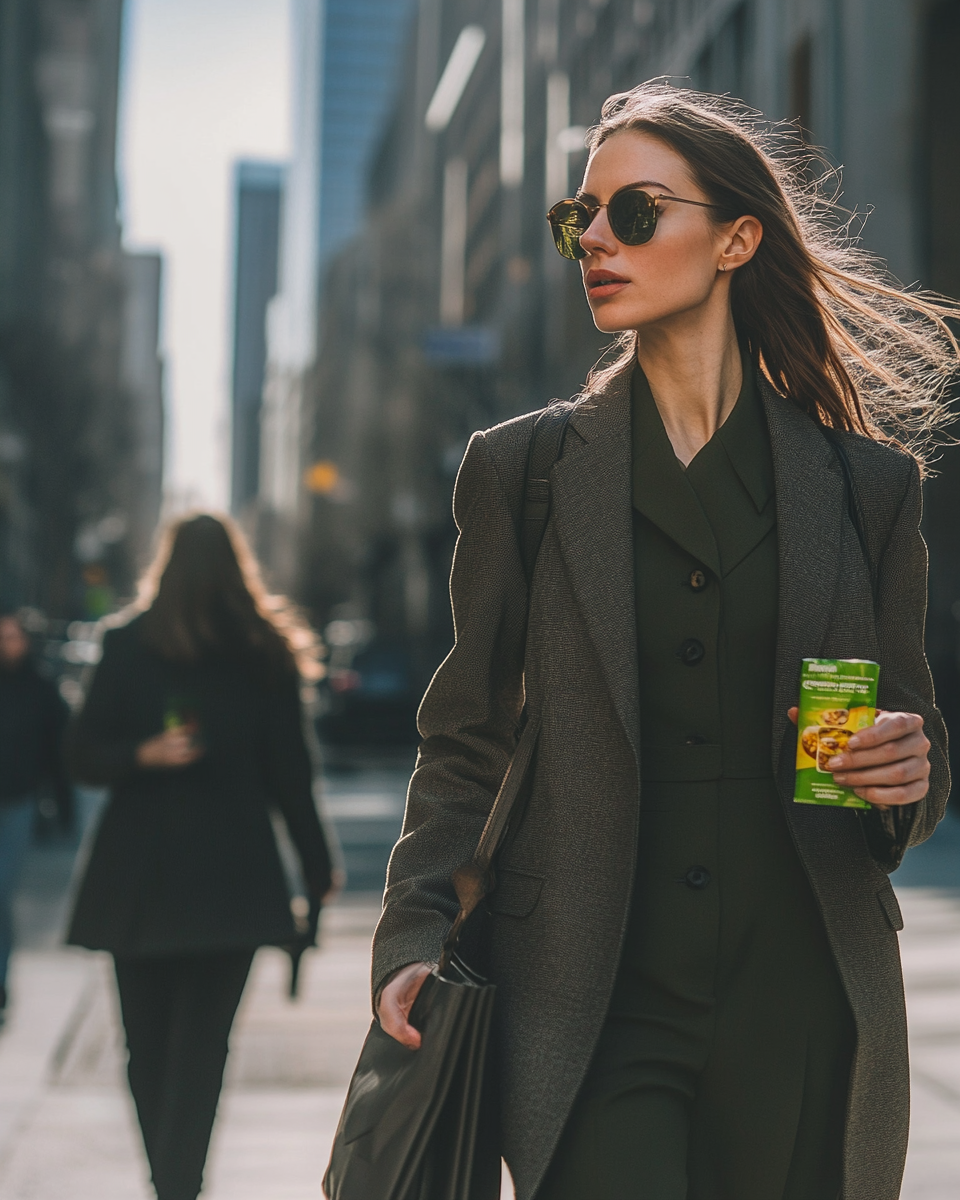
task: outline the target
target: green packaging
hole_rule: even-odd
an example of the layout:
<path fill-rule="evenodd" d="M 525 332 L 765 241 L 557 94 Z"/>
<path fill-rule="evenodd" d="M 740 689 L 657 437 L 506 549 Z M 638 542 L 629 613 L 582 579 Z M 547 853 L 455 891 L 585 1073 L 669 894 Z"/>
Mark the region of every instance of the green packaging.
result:
<path fill-rule="evenodd" d="M 856 731 L 872 725 L 875 719 L 879 665 L 873 661 L 854 659 L 810 659 L 802 661 L 798 720 L 797 763 L 794 802 L 799 803 L 869 809 L 871 805 L 856 795 L 852 788 L 836 784 L 828 767 L 830 759 L 841 752 Z"/>

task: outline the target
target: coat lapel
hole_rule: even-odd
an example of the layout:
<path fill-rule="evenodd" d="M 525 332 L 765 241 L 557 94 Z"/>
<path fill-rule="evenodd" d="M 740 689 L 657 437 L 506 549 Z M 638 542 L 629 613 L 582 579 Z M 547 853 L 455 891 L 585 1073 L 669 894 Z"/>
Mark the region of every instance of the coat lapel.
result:
<path fill-rule="evenodd" d="M 801 658 L 819 657 L 838 581 L 840 540 L 844 500 L 843 482 L 828 443 L 812 420 L 762 379 L 761 387 L 770 436 L 776 491 L 779 553 L 779 605 L 773 731 L 774 771 L 778 766 L 788 724 L 787 709 L 797 703 Z"/>
<path fill-rule="evenodd" d="M 630 371 L 626 371 L 580 406 L 571 421 L 575 436 L 567 436 L 564 454 L 553 468 L 551 495 L 553 523 L 572 585 L 630 744 L 639 758 L 639 702 L 633 564 L 631 476 Z"/>
<path fill-rule="evenodd" d="M 632 544 L 630 371 L 626 371 L 581 405 L 570 421 L 576 436 L 568 437 L 565 452 L 552 470 L 553 521 L 570 579 L 626 733 L 639 759 L 639 701 Z M 761 379 L 761 390 L 770 436 L 776 491 L 779 553 L 779 608 L 773 737 L 774 769 L 778 767 L 788 722 L 787 709 L 796 703 L 801 659 L 820 655 L 839 575 L 839 548 L 844 500 L 843 483 L 827 441 L 812 420 Z"/>

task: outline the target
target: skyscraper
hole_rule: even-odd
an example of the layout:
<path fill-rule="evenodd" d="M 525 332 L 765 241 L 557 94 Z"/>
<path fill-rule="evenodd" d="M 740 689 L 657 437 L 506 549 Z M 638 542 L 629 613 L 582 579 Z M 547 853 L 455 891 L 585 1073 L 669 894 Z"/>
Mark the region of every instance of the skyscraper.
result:
<path fill-rule="evenodd" d="M 235 167 L 235 233 L 232 398 L 231 509 L 238 514 L 258 494 L 260 457 L 260 420 L 267 351 L 266 319 L 269 302 L 277 291 L 280 218 L 285 170 L 280 164 L 241 160 Z"/>
<path fill-rule="evenodd" d="M 396 87 L 399 50 L 412 0 L 325 0 L 324 13 L 322 87 L 320 133 L 319 258 L 320 269 L 361 224 L 365 206 L 367 171 L 372 150 L 381 132 L 388 102 Z"/>
<path fill-rule="evenodd" d="M 129 595 L 149 546 L 159 505 L 162 464 L 162 368 L 157 347 L 162 264 L 156 255 L 124 254 L 119 217 L 115 159 L 123 0 L 0 0 L 0 605 L 37 607 L 57 619 L 98 616 L 105 597 Z"/>
<path fill-rule="evenodd" d="M 369 163 L 385 123 L 389 102 L 394 92 L 413 0 L 293 0 L 293 151 L 284 196 L 279 265 L 280 287 L 268 319 L 268 360 L 264 399 L 260 485 L 261 509 L 270 531 L 263 545 L 276 579 L 285 587 L 292 587 L 296 561 L 293 542 L 302 500 L 302 448 L 306 441 L 303 412 L 305 384 L 317 354 L 319 297 L 326 265 L 363 221 Z"/>

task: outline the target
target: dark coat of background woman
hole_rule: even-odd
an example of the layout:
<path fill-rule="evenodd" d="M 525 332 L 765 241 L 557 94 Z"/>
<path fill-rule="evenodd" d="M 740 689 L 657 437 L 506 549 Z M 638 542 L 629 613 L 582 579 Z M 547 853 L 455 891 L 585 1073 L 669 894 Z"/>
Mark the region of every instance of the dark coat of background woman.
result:
<path fill-rule="evenodd" d="M 281 813 L 299 857 L 314 913 L 331 884 L 331 858 L 312 796 L 313 769 L 304 736 L 295 640 L 298 632 L 263 592 L 253 561 L 236 531 L 203 514 L 175 526 L 158 561 L 162 574 L 150 607 L 104 637 L 103 656 L 69 740 L 75 776 L 111 789 L 77 896 L 68 942 L 114 954 L 130 1059 L 128 1071 L 159 1200 L 192 1200 L 198 1194 L 227 1051 L 227 1038 L 255 948 L 262 945 L 292 943 L 296 936 L 288 889 L 271 822 L 271 809 Z"/>

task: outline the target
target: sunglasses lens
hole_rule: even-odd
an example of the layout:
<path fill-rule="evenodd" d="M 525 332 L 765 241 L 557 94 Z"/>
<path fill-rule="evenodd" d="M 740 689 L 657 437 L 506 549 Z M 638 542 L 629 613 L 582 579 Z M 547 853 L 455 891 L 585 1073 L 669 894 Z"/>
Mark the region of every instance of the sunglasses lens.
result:
<path fill-rule="evenodd" d="M 632 246 L 643 244 L 649 241 L 654 234 L 657 222 L 657 213 L 656 200 L 643 190 L 628 190 L 617 194 L 611 199 L 608 209 L 608 216 L 612 232 L 621 243 Z"/>
<path fill-rule="evenodd" d="M 585 251 L 581 248 L 579 239 L 589 226 L 589 215 L 582 204 L 574 200 L 564 200 L 553 206 L 547 215 L 557 249 L 562 256 L 571 260 L 578 260 L 585 257 Z"/>

